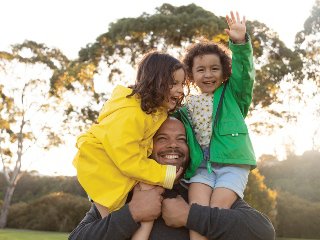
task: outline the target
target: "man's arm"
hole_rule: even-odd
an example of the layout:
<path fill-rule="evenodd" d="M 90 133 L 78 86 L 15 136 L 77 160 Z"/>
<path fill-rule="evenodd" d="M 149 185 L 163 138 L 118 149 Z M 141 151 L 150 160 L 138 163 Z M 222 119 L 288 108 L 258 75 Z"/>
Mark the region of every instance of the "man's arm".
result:
<path fill-rule="evenodd" d="M 190 206 L 181 198 L 179 197 L 174 199 L 166 199 L 163 201 L 162 216 L 168 226 L 177 227 L 184 226 L 191 230 L 194 230 L 210 239 L 214 239 L 233 240 L 237 239 L 264 240 L 275 240 L 275 232 L 271 222 L 266 216 L 252 208 L 242 200 L 237 200 L 233 205 L 231 209 L 224 209 L 214 208 L 193 204 Z"/>
<path fill-rule="evenodd" d="M 119 210 L 112 213 L 105 218 L 101 218 L 100 214 L 93 203 L 91 208 L 84 218 L 77 227 L 73 230 L 69 236 L 68 240 L 89 240 L 93 239 L 98 240 L 122 240 L 129 239 L 135 231 L 139 228 L 140 224 L 135 222 L 132 217 L 130 213 L 128 205 L 126 205 Z"/>
<path fill-rule="evenodd" d="M 130 202 L 117 211 L 115 211 L 103 218 L 94 204 L 84 218 L 79 224 L 71 233 L 69 236 L 69 240 L 122 240 L 130 239 L 132 236 L 140 226 L 140 222 L 145 221 L 151 221 L 157 218 L 161 212 L 161 204 L 163 197 L 160 195 L 164 192 L 164 188 L 157 186 L 150 190 L 138 190 L 137 186 L 134 189 L 132 198 Z"/>

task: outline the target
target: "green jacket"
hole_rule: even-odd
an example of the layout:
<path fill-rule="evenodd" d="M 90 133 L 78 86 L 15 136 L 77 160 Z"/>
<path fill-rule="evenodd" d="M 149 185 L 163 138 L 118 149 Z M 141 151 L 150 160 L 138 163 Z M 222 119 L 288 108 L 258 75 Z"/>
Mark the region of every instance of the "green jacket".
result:
<path fill-rule="evenodd" d="M 247 115 L 252 98 L 252 92 L 255 75 L 253 60 L 252 46 L 250 40 L 245 44 L 241 45 L 237 45 L 230 42 L 229 46 L 232 52 L 232 74 L 229 79 L 226 88 L 216 127 L 212 121 L 212 135 L 210 143 L 210 162 L 226 164 L 242 164 L 251 165 L 252 169 L 256 167 L 256 158 L 244 119 Z M 173 115 L 182 121 L 186 129 L 187 139 L 190 152 L 190 157 L 191 161 L 189 167 L 186 171 L 185 178 L 188 179 L 194 175 L 196 170 L 200 165 L 203 159 L 203 154 L 202 149 L 196 138 L 192 125 L 188 117 L 188 111 L 185 106 L 176 111 Z M 213 109 L 212 119 L 215 119 L 219 101 L 225 84 L 223 84 L 214 92 Z"/>

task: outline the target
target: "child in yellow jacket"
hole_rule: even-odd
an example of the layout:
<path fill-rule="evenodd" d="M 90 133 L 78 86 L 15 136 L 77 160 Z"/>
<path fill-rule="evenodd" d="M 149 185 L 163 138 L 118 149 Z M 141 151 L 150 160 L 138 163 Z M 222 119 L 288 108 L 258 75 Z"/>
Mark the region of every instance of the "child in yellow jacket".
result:
<path fill-rule="evenodd" d="M 155 133 L 167 117 L 169 111 L 173 111 L 181 103 L 183 96 L 183 88 L 186 76 L 184 68 L 180 61 L 170 55 L 154 51 L 145 55 L 139 65 L 135 85 L 130 88 L 119 86 L 115 88 L 110 98 L 105 104 L 98 118 L 97 123 L 92 125 L 87 132 L 79 136 L 77 143 L 78 151 L 74 159 L 73 163 L 77 171 L 78 180 L 91 199 L 97 204 L 107 209 L 106 214 L 116 210 L 123 206 L 129 193 L 138 182 L 154 185 L 158 185 L 171 189 L 175 180 L 181 175 L 183 169 L 178 169 L 174 166 L 160 164 L 148 157 L 152 151 L 152 139 Z"/>

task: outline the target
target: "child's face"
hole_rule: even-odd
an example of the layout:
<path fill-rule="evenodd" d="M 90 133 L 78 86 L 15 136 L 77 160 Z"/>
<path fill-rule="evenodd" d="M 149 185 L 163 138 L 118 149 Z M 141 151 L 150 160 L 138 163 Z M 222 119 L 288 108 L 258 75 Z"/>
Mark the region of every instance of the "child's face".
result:
<path fill-rule="evenodd" d="M 205 54 L 207 55 L 197 56 L 193 59 L 193 66 L 192 71 L 194 83 L 198 86 L 202 93 L 212 93 L 222 84 L 223 80 L 223 71 L 219 56 L 215 54 Z"/>
<path fill-rule="evenodd" d="M 185 81 L 185 73 L 183 69 L 179 69 L 175 71 L 173 75 L 174 81 L 174 83 L 170 89 L 170 91 L 167 100 L 165 100 L 164 105 L 168 110 L 169 111 L 175 109 L 177 103 L 183 95 L 183 89 Z"/>

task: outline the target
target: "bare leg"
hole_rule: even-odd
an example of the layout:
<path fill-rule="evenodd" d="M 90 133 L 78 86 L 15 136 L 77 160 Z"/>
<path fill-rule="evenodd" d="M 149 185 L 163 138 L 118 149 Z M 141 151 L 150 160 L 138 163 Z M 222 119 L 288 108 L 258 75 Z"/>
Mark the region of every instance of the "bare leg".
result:
<path fill-rule="evenodd" d="M 191 183 L 189 187 L 189 204 L 196 203 L 200 205 L 207 206 L 209 206 L 210 200 L 210 198 L 212 194 L 212 188 L 209 186 L 205 184 L 199 183 Z M 197 232 L 191 230 L 190 233 L 190 240 L 206 240 L 208 239 Z"/>
<path fill-rule="evenodd" d="M 148 240 L 149 238 L 149 236 L 153 226 L 153 221 L 149 222 L 141 222 L 141 224 L 140 228 L 136 231 L 131 239 L 132 240 Z"/>
<path fill-rule="evenodd" d="M 217 207 L 226 209 L 230 209 L 232 205 L 236 200 L 237 198 L 237 194 L 231 190 L 226 188 L 219 187 L 219 188 L 214 189 L 214 190 L 211 197 L 210 204 L 211 207 Z"/>
<path fill-rule="evenodd" d="M 107 207 L 101 205 L 95 202 L 96 203 L 94 203 L 98 210 L 102 218 L 107 217 L 109 215 L 109 211 Z"/>
<path fill-rule="evenodd" d="M 132 240 L 148 240 L 153 226 L 153 221 L 149 221 L 151 222 L 141 222 L 141 224 L 140 228 L 136 231 L 131 239 Z M 143 183 L 140 182 L 139 185 L 141 190 L 149 190 L 155 187 L 155 186 Z"/>

